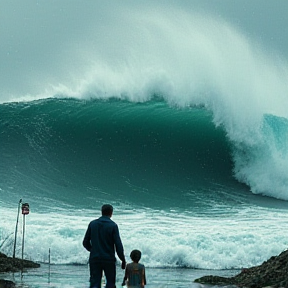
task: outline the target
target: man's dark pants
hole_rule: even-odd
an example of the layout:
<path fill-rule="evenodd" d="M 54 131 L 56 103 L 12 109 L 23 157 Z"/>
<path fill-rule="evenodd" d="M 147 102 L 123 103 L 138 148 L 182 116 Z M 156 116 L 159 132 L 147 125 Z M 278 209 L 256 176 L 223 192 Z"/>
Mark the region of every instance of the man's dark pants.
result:
<path fill-rule="evenodd" d="M 103 273 L 103 270 L 106 278 L 106 288 L 116 288 L 115 284 L 116 280 L 116 263 L 114 262 L 96 261 L 92 259 L 90 261 L 89 259 L 90 273 L 90 288 L 101 288 L 101 281 Z"/>

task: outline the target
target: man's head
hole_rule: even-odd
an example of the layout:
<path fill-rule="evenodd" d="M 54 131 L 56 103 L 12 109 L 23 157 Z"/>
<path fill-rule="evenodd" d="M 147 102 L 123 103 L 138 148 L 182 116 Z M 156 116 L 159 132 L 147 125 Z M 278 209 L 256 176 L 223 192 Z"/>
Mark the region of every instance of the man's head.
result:
<path fill-rule="evenodd" d="M 141 251 L 137 250 L 133 250 L 130 254 L 130 257 L 132 261 L 138 263 L 140 261 L 141 257 Z"/>
<path fill-rule="evenodd" d="M 102 216 L 107 216 L 111 217 L 113 213 L 113 206 L 109 204 L 104 204 L 101 209 L 102 213 Z"/>

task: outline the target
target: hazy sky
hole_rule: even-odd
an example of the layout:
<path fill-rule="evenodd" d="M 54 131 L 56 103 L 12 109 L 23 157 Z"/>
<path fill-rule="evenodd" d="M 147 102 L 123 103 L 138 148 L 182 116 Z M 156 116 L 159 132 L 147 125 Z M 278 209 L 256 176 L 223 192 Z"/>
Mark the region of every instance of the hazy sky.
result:
<path fill-rule="evenodd" d="M 220 18 L 245 35 L 249 40 L 257 42 L 269 53 L 288 59 L 288 0 L 183 0 L 141 1 L 79 0 L 40 0 L 36 1 L 26 0 L 2 0 L 0 4 L 0 99 L 6 99 L 7 95 L 17 95 L 33 93 L 40 93 L 45 83 L 60 84 L 71 77 L 75 77 L 75 70 L 83 72 L 91 59 L 91 51 L 95 50 L 100 56 L 102 49 L 108 56 L 120 53 L 117 47 L 127 41 L 132 41 L 127 36 L 139 24 L 127 19 L 133 19 L 133 14 L 142 13 L 142 17 L 150 18 L 150 13 L 154 13 L 155 22 L 155 11 L 160 14 L 168 12 L 175 17 L 173 22 L 182 22 L 179 8 L 192 16 L 199 13 L 208 21 L 212 17 Z M 177 30 L 173 30 L 171 36 L 176 37 Z"/>

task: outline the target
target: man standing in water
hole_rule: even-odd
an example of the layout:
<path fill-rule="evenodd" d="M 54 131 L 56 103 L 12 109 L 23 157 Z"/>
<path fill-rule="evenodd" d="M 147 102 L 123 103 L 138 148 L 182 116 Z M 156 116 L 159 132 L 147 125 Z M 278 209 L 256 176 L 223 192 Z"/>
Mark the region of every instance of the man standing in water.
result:
<path fill-rule="evenodd" d="M 118 256 L 122 262 L 121 268 L 125 269 L 126 264 L 122 242 L 120 236 L 118 227 L 116 223 L 110 219 L 113 213 L 113 206 L 106 204 L 101 207 L 102 216 L 90 222 L 83 240 L 83 245 L 90 253 L 89 261 L 90 273 L 90 288 L 100 288 L 103 271 L 104 271 L 106 279 L 106 288 L 116 288 L 115 281 L 116 283 L 116 268 L 115 247 Z"/>

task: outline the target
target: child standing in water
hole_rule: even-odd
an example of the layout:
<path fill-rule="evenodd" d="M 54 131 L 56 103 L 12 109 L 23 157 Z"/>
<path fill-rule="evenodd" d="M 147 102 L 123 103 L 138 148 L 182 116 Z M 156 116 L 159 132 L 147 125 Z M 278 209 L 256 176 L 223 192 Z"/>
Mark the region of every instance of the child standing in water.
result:
<path fill-rule="evenodd" d="M 128 264 L 127 265 L 125 269 L 125 275 L 121 286 L 125 286 L 125 284 L 130 288 L 143 288 L 146 284 L 145 266 L 144 265 L 139 263 L 139 262 L 141 258 L 141 251 L 137 250 L 133 250 L 130 254 L 130 257 L 133 262 Z"/>

